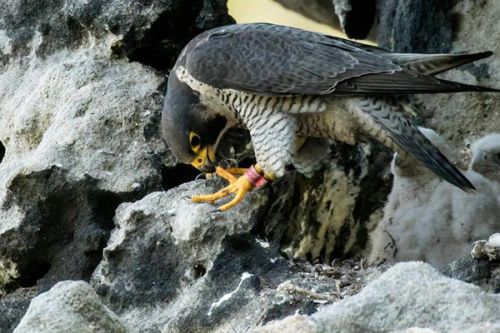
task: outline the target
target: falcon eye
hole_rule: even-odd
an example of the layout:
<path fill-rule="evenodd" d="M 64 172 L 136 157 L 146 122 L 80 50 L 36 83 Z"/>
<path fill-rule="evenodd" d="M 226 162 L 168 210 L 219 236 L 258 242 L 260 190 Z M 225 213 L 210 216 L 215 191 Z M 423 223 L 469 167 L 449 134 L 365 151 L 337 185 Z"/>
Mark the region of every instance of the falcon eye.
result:
<path fill-rule="evenodd" d="M 190 132 L 189 137 L 190 146 L 193 152 L 195 152 L 195 153 L 200 149 L 201 139 L 199 135 L 193 132 Z"/>

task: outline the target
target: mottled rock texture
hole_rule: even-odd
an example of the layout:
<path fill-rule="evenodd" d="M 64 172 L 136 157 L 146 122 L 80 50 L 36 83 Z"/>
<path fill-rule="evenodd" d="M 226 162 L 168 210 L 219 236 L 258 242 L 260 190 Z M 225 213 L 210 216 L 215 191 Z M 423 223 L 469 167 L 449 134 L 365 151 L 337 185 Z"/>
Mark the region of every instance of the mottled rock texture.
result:
<path fill-rule="evenodd" d="M 129 332 L 116 315 L 103 305 L 95 293 L 88 284 L 82 281 L 64 281 L 56 284 L 51 290 L 36 297 L 32 301 L 25 315 L 18 326 L 13 332 L 18 333 L 91 333 L 95 332 L 118 333 L 124 333 Z"/>
<path fill-rule="evenodd" d="M 477 260 L 469 257 L 452 262 L 442 269 L 444 275 L 463 281 L 480 286 L 484 290 L 495 293 L 500 293 L 500 264 L 497 262 L 492 262 L 486 259 Z"/>
<path fill-rule="evenodd" d="M 18 288 L 36 286 L 38 292 L 47 290 L 58 281 L 67 279 L 88 280 L 102 257 L 102 251 L 114 226 L 113 219 L 116 207 L 122 202 L 135 200 L 152 191 L 175 186 L 196 176 L 189 168 L 176 167 L 161 138 L 159 125 L 166 75 L 183 45 L 198 33 L 214 26 L 234 22 L 227 14 L 225 1 L 27 1 L 11 0 L 0 3 L 0 294 L 8 293 L 2 301 L 0 312 L 10 314 L 2 318 L 0 330 L 11 331 L 12 325 L 21 318 L 22 312 L 11 310 L 19 303 L 11 301 L 11 293 Z"/>
<path fill-rule="evenodd" d="M 12 332 L 19 322 L 24 315 L 29 305 L 32 298 L 36 296 L 36 288 L 32 287 L 33 288 L 20 288 L 4 296 L 0 297 L 0 332 Z"/>
<path fill-rule="evenodd" d="M 466 331 L 475 332 L 495 332 L 494 327 L 498 328 L 500 324 L 497 314 L 497 309 L 500 304 L 500 295 L 486 293 L 476 286 L 452 279 L 443 276 L 425 263 L 410 262 L 398 264 L 391 268 L 380 277 L 368 285 L 358 294 L 341 302 L 324 307 L 314 314 L 308 317 L 290 317 L 279 323 L 270 324 L 268 328 L 258 328 L 253 332 L 304 332 L 341 332 L 349 333 L 362 332 L 382 332 L 401 331 L 413 327 L 427 328 L 440 332 L 461 332 Z"/>
<path fill-rule="evenodd" d="M 500 7 L 496 1 L 451 0 L 447 1 L 434 0 L 426 1 L 410 0 L 392 1 L 379 1 L 379 21 L 378 38 L 380 45 L 396 51 L 409 52 L 476 52 L 490 50 L 494 52 L 493 56 L 485 60 L 466 65 L 442 75 L 443 78 L 488 86 L 498 87 L 500 80 L 500 45 L 496 37 L 500 32 L 500 27 L 497 23 L 497 19 L 500 14 Z M 483 93 L 461 93 L 450 95 L 417 96 L 414 100 L 415 104 L 427 117 L 426 124 L 461 147 L 470 144 L 472 140 L 487 133 L 497 131 L 500 127 L 500 110 L 497 106 L 500 99 L 499 94 Z"/>
<path fill-rule="evenodd" d="M 388 167 L 392 153 L 376 143 L 353 146 L 338 144 L 331 146 L 331 151 L 323 167 L 315 172 L 309 177 L 296 173 L 291 173 L 272 186 L 270 197 L 272 203 L 269 210 L 265 227 L 266 235 L 272 239 L 279 241 L 288 256 L 296 258 L 318 259 L 329 263 L 333 258 L 349 257 L 360 252 L 366 245 L 369 232 L 381 215 L 384 202 L 390 190 L 391 177 Z"/>
<path fill-rule="evenodd" d="M 262 216 L 262 209 L 266 202 L 264 192 L 253 194 L 241 205 L 229 213 L 214 212 L 214 207 L 207 204 L 193 204 L 188 197 L 196 193 L 205 193 L 215 190 L 213 186 L 204 186 L 202 181 L 181 186 L 166 193 L 156 192 L 133 204 L 123 204 L 117 209 L 116 227 L 103 254 L 103 260 L 94 274 L 92 281 L 93 286 L 112 308 L 139 331 L 198 331 L 219 326 L 230 319 L 220 310 L 238 306 L 240 311 L 248 315 L 243 307 L 252 306 L 250 300 L 259 301 L 252 296 L 260 290 L 260 274 L 265 273 L 274 265 L 275 275 L 287 275 L 287 266 L 281 258 L 273 265 L 256 240 L 249 238 L 248 234 Z M 233 297 L 223 301 L 223 296 L 237 289 Z M 245 316 L 238 318 L 233 310 L 234 320 L 243 320 Z M 247 273 L 250 278 L 239 281 Z M 211 307 L 219 300 L 221 305 Z M 251 324 L 240 324 L 241 328 Z M 155 314 L 151 316 L 153 307 Z"/>
<path fill-rule="evenodd" d="M 310 313 L 316 311 L 318 304 L 335 302 L 339 296 L 355 292 L 354 286 L 360 287 L 363 271 L 356 277 L 348 275 L 340 268 L 315 269 L 311 266 L 294 265 L 283 259 L 276 247 L 256 237 L 253 232 L 263 221 L 268 202 L 265 191 L 250 194 L 247 200 L 230 212 L 224 213 L 214 212 L 213 206 L 206 204 L 194 204 L 188 199 L 192 194 L 209 193 L 222 184 L 216 181 L 196 181 L 165 192 L 154 192 L 136 203 L 119 205 L 115 219 L 116 226 L 104 251 L 104 259 L 93 274 L 92 285 L 107 305 L 121 317 L 127 325 L 140 332 L 212 332 L 244 331 L 277 318 L 282 318 L 297 312 Z M 343 282 L 335 289 L 331 288 L 342 275 Z"/>

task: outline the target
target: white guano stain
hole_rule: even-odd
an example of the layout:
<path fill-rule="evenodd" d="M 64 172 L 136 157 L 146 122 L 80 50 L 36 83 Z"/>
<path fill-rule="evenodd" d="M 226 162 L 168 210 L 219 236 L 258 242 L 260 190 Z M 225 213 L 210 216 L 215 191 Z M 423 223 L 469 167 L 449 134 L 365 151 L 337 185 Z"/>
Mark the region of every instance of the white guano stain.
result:
<path fill-rule="evenodd" d="M 240 281 L 236 289 L 233 291 L 229 293 L 224 295 L 216 302 L 212 303 L 210 309 L 207 316 L 211 316 L 213 310 L 220 306 L 223 303 L 227 301 L 232 298 L 232 296 L 238 292 L 241 286 L 246 279 L 247 279 L 254 275 L 247 272 L 244 272 L 241 277 Z"/>
<path fill-rule="evenodd" d="M 270 245 L 269 242 L 262 240 L 255 238 L 257 239 L 255 239 L 258 244 L 263 248 L 269 248 Z"/>

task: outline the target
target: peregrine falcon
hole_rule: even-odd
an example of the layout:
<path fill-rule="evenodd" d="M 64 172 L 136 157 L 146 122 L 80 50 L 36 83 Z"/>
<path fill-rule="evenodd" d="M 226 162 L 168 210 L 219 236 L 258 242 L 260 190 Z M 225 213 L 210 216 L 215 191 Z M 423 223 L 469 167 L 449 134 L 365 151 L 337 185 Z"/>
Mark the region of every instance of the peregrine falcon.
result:
<path fill-rule="evenodd" d="M 174 155 L 183 163 L 189 163 L 201 170 L 206 170 L 215 164 L 215 152 L 222 136 L 229 128 L 238 125 L 249 129 L 257 163 L 248 169 L 215 169 L 218 174 L 229 181 L 230 185 L 214 194 L 193 197 L 193 201 L 212 203 L 232 193 L 236 196 L 218 209 L 225 210 L 240 202 L 247 192 L 283 175 L 293 156 L 307 138 L 324 138 L 338 140 L 352 145 L 366 138 L 371 137 L 404 156 L 409 156 L 452 184 L 467 192 L 473 191 L 474 187 L 467 179 L 419 130 L 411 116 L 404 110 L 404 106 L 386 97 L 390 95 L 405 94 L 473 91 L 499 91 L 491 88 L 463 84 L 436 78 L 435 75 L 457 66 L 489 56 L 491 52 L 471 54 L 402 54 L 322 34 L 279 25 L 259 23 L 228 25 L 204 32 L 191 40 L 181 53 L 169 76 L 162 116 L 162 129 L 164 137 Z"/>

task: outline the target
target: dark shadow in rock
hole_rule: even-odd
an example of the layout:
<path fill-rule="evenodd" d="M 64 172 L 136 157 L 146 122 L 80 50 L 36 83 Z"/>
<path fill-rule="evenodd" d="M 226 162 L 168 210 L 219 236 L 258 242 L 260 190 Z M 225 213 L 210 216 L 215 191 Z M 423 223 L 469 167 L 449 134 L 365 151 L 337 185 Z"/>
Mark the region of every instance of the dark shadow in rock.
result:
<path fill-rule="evenodd" d="M 376 0 L 350 0 L 351 10 L 347 12 L 344 18 L 345 26 L 344 24 L 343 28 L 349 38 L 358 39 L 363 39 L 367 37 L 371 30 L 375 20 L 376 8 Z"/>
<path fill-rule="evenodd" d="M 393 155 L 392 151 L 382 146 L 373 144 L 375 152 L 368 157 L 369 161 L 368 171 L 365 177 L 361 179 L 359 196 L 353 210 L 353 218 L 364 226 L 370 219 L 370 215 L 374 213 L 377 209 L 382 209 L 386 203 L 387 198 L 391 190 L 393 181 L 392 176 L 387 170 Z M 364 248 L 368 241 L 368 229 L 363 227 L 359 229 L 356 239 L 357 241 L 357 250 Z M 355 255 L 355 253 L 349 253 L 347 256 Z"/>
<path fill-rule="evenodd" d="M 197 0 L 190 1 L 174 1 L 151 25 L 150 29 L 142 34 L 137 34 L 135 30 L 131 29 L 125 36 L 121 45 L 115 47 L 113 51 L 118 54 L 123 53 L 132 61 L 136 61 L 152 67 L 161 71 L 166 71 L 172 67 L 175 62 L 180 51 L 193 37 L 205 30 L 219 26 L 234 23 L 234 21 L 227 13 L 226 0 L 209 1 Z"/>
<path fill-rule="evenodd" d="M 51 266 L 48 262 L 42 260 L 36 259 L 32 259 L 30 263 L 26 268 L 23 273 L 16 281 L 17 285 L 23 288 L 33 287 L 37 285 L 37 281 L 43 278 L 50 270 Z"/>
<path fill-rule="evenodd" d="M 17 286 L 26 287 L 37 286 L 38 292 L 46 291 L 60 280 L 90 280 L 91 275 L 102 258 L 102 250 L 107 243 L 110 232 L 114 226 L 113 222 L 114 212 L 119 204 L 133 198 L 134 194 L 124 194 L 120 195 L 97 190 L 96 180 L 88 176 L 80 180 L 73 180 L 69 178 L 66 171 L 58 167 L 16 176 L 8 187 L 11 192 L 10 205 L 15 204 L 27 213 L 18 228 L 5 232 L 0 239 L 0 253 L 17 263 L 20 276 L 11 283 L 8 289 L 13 291 Z"/>
<path fill-rule="evenodd" d="M 6 150 L 6 149 L 2 142 L 0 140 L 0 163 L 2 162 L 5 156 Z"/>
<path fill-rule="evenodd" d="M 196 178 L 201 172 L 192 166 L 185 164 L 178 164 L 172 167 L 162 166 L 162 186 L 165 191 L 173 188 L 185 183 L 195 180 Z"/>
<path fill-rule="evenodd" d="M 196 263 L 193 267 L 193 277 L 196 279 L 203 277 L 206 273 L 206 267 L 201 263 Z"/>
<path fill-rule="evenodd" d="M 289 276 L 290 272 L 288 264 L 281 256 L 276 249 L 267 250 L 257 243 L 254 236 L 249 235 L 236 235 L 230 237 L 223 242 L 224 251 L 218 256 L 207 278 L 218 283 L 226 283 L 223 281 L 237 281 L 243 272 L 247 272 L 257 275 L 264 280 L 274 280 L 278 275 Z M 274 262 L 271 260 L 274 256 L 277 260 Z"/>

